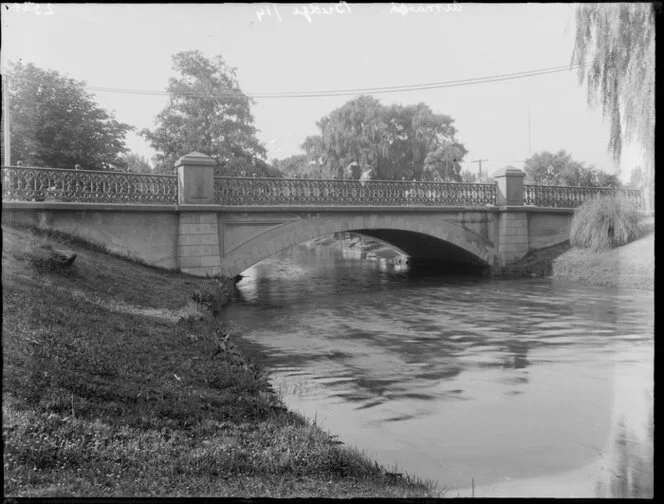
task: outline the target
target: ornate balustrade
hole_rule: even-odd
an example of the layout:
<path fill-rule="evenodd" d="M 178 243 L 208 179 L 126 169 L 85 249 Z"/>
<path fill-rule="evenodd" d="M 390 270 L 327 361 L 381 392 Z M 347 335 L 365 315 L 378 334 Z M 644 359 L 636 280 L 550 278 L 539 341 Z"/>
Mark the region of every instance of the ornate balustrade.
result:
<path fill-rule="evenodd" d="M 102 171 L 70 170 L 47 168 L 19 167 L 10 167 L 2 166 L 2 200 L 44 201 L 51 200 L 73 202 L 162 204 L 177 202 L 177 181 L 175 176 Z"/>
<path fill-rule="evenodd" d="M 228 206 L 309 206 L 313 205 L 348 206 L 423 206 L 440 207 L 449 206 L 480 207 L 490 204 L 495 206 L 496 196 L 496 188 L 494 184 L 473 184 L 426 182 L 377 181 L 298 179 L 256 178 L 215 177 L 215 203 Z"/>
<path fill-rule="evenodd" d="M 524 185 L 524 205 L 528 205 L 540 207 L 567 208 L 575 208 L 579 206 L 586 200 L 599 194 L 612 195 L 622 195 L 631 203 L 637 207 L 641 208 L 641 193 L 637 190 L 611 189 L 606 188 L 563 186 L 529 185 Z"/>
<path fill-rule="evenodd" d="M 496 184 L 482 184 L 424 182 L 333 180 L 227 177 L 215 177 L 215 204 L 230 206 L 405 206 L 444 207 L 448 206 L 479 207 L 496 204 Z M 50 200 L 74 202 L 160 204 L 176 204 L 178 200 L 177 176 L 100 171 L 72 170 L 45 168 L 2 166 L 2 197 L 4 201 L 41 201 Z M 588 198 L 600 194 L 621 194 L 636 206 L 641 207 L 641 191 L 585 187 L 524 185 L 524 205 L 541 207 L 576 208 Z"/>

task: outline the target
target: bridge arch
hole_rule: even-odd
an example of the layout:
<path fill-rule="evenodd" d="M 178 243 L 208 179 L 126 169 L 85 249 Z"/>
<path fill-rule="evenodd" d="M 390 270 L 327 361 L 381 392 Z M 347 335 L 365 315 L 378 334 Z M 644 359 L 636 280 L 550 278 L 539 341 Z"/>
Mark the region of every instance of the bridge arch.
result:
<path fill-rule="evenodd" d="M 225 275 L 234 276 L 278 252 L 315 238 L 340 232 L 354 232 L 376 238 L 403 251 L 412 257 L 434 260 L 444 260 L 451 257 L 455 261 L 486 266 L 493 266 L 495 258 L 495 248 L 493 243 L 478 234 L 450 221 L 442 219 L 440 215 L 412 214 L 328 215 L 297 219 L 270 229 L 248 240 L 227 254 L 221 261 L 222 271 Z"/>

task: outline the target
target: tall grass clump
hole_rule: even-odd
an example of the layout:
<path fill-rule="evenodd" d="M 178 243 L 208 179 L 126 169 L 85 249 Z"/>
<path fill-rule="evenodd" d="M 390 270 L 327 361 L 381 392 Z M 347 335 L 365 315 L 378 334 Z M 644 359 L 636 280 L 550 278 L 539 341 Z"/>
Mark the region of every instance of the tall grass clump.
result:
<path fill-rule="evenodd" d="M 614 195 L 598 195 L 588 200 L 575 210 L 570 229 L 570 242 L 572 246 L 583 248 L 589 248 L 594 251 L 605 250 L 626 244 L 638 238 L 640 233 L 639 228 L 640 214 L 638 209 L 626 198 L 619 194 Z"/>

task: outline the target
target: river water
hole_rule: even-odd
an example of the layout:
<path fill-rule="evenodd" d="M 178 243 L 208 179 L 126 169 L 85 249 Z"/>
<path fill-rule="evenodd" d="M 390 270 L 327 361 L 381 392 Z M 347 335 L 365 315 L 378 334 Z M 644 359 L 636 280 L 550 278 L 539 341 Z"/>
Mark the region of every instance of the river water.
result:
<path fill-rule="evenodd" d="M 248 269 L 238 287 L 239 301 L 229 306 L 223 315 L 236 331 L 259 347 L 272 373 L 272 383 L 283 395 L 286 404 L 383 464 L 432 481 L 449 496 L 580 497 L 646 495 L 652 491 L 652 432 L 654 333 L 654 294 L 558 283 L 545 279 L 501 280 L 472 277 L 429 276 L 380 260 L 367 260 L 363 252 L 337 244 L 326 247 L 299 245 Z"/>

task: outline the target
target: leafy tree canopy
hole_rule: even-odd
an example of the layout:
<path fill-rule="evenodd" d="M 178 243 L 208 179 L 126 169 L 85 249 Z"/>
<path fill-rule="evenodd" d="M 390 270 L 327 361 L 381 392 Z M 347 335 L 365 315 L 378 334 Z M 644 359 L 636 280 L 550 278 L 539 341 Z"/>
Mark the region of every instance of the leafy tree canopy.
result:
<path fill-rule="evenodd" d="M 262 159 L 246 156 L 237 156 L 226 160 L 222 160 L 216 170 L 216 176 L 243 177 L 263 177 L 282 178 L 283 174 L 279 168 L 266 162 Z"/>
<path fill-rule="evenodd" d="M 132 152 L 129 152 L 123 156 L 123 160 L 127 163 L 127 171 L 137 173 L 152 173 L 152 168 L 148 160 L 144 157 Z"/>
<path fill-rule="evenodd" d="M 192 151 L 201 152 L 219 161 L 219 174 L 230 175 L 239 172 L 253 173 L 257 171 L 266 176 L 269 166 L 263 160 L 267 151 L 256 136 L 257 131 L 250 109 L 252 102 L 240 89 L 234 68 L 228 66 L 220 55 L 210 60 L 199 51 L 185 51 L 173 55 L 173 68 L 180 74 L 180 78 L 170 78 L 168 88 L 170 102 L 156 118 L 156 128 L 152 131 L 144 129 L 141 133 L 156 151 L 156 171 L 168 173 L 173 172 L 175 160 Z"/>
<path fill-rule="evenodd" d="M 573 160 L 570 154 L 561 149 L 558 153 L 542 152 L 533 155 L 525 161 L 524 169 L 527 177 L 533 184 L 544 185 L 582 186 L 595 187 L 620 187 L 620 182 L 617 176 L 600 171 L 593 167 L 586 167 L 583 163 Z"/>
<path fill-rule="evenodd" d="M 630 176 L 630 180 L 628 186 L 631 189 L 641 189 L 643 185 L 644 180 L 643 179 L 644 175 L 642 170 L 640 166 L 637 166 L 632 169 Z"/>
<path fill-rule="evenodd" d="M 301 146 L 307 161 L 306 170 L 315 177 L 354 178 L 356 174 L 347 168 L 356 162 L 362 172 L 372 167 L 375 179 L 398 180 L 405 178 L 409 180 L 433 179 L 460 180 L 461 162 L 467 151 L 456 139 L 456 131 L 449 116 L 433 113 L 429 107 L 423 103 L 408 106 L 396 105 L 385 106 L 371 96 L 359 96 L 316 122 L 321 134 L 308 137 Z"/>
<path fill-rule="evenodd" d="M 469 171 L 471 170 L 466 169 L 461 172 L 460 175 L 464 183 L 478 183 L 478 176 L 476 173 Z"/>
<path fill-rule="evenodd" d="M 30 63 L 26 65 L 19 62 L 10 65 L 10 70 L 11 155 L 13 164 L 20 161 L 27 166 L 45 166 L 59 168 L 72 168 L 77 164 L 87 170 L 110 170 L 125 169 L 127 164 L 121 155 L 126 152 L 125 137 L 127 132 L 133 130 L 132 126 L 118 122 L 111 113 L 98 106 L 91 94 L 85 90 L 85 83 L 62 75 L 55 71 L 41 69 Z"/>
<path fill-rule="evenodd" d="M 280 171 L 285 177 L 292 178 L 310 178 L 315 175 L 305 154 L 297 154 L 281 160 L 275 159 L 272 162 L 272 167 Z"/>
<path fill-rule="evenodd" d="M 460 173 L 460 163 L 467 151 L 462 145 L 455 144 L 441 146 L 428 153 L 425 159 L 425 167 L 424 178 L 430 180 L 436 180 L 446 182 L 462 182 L 462 177 Z"/>

